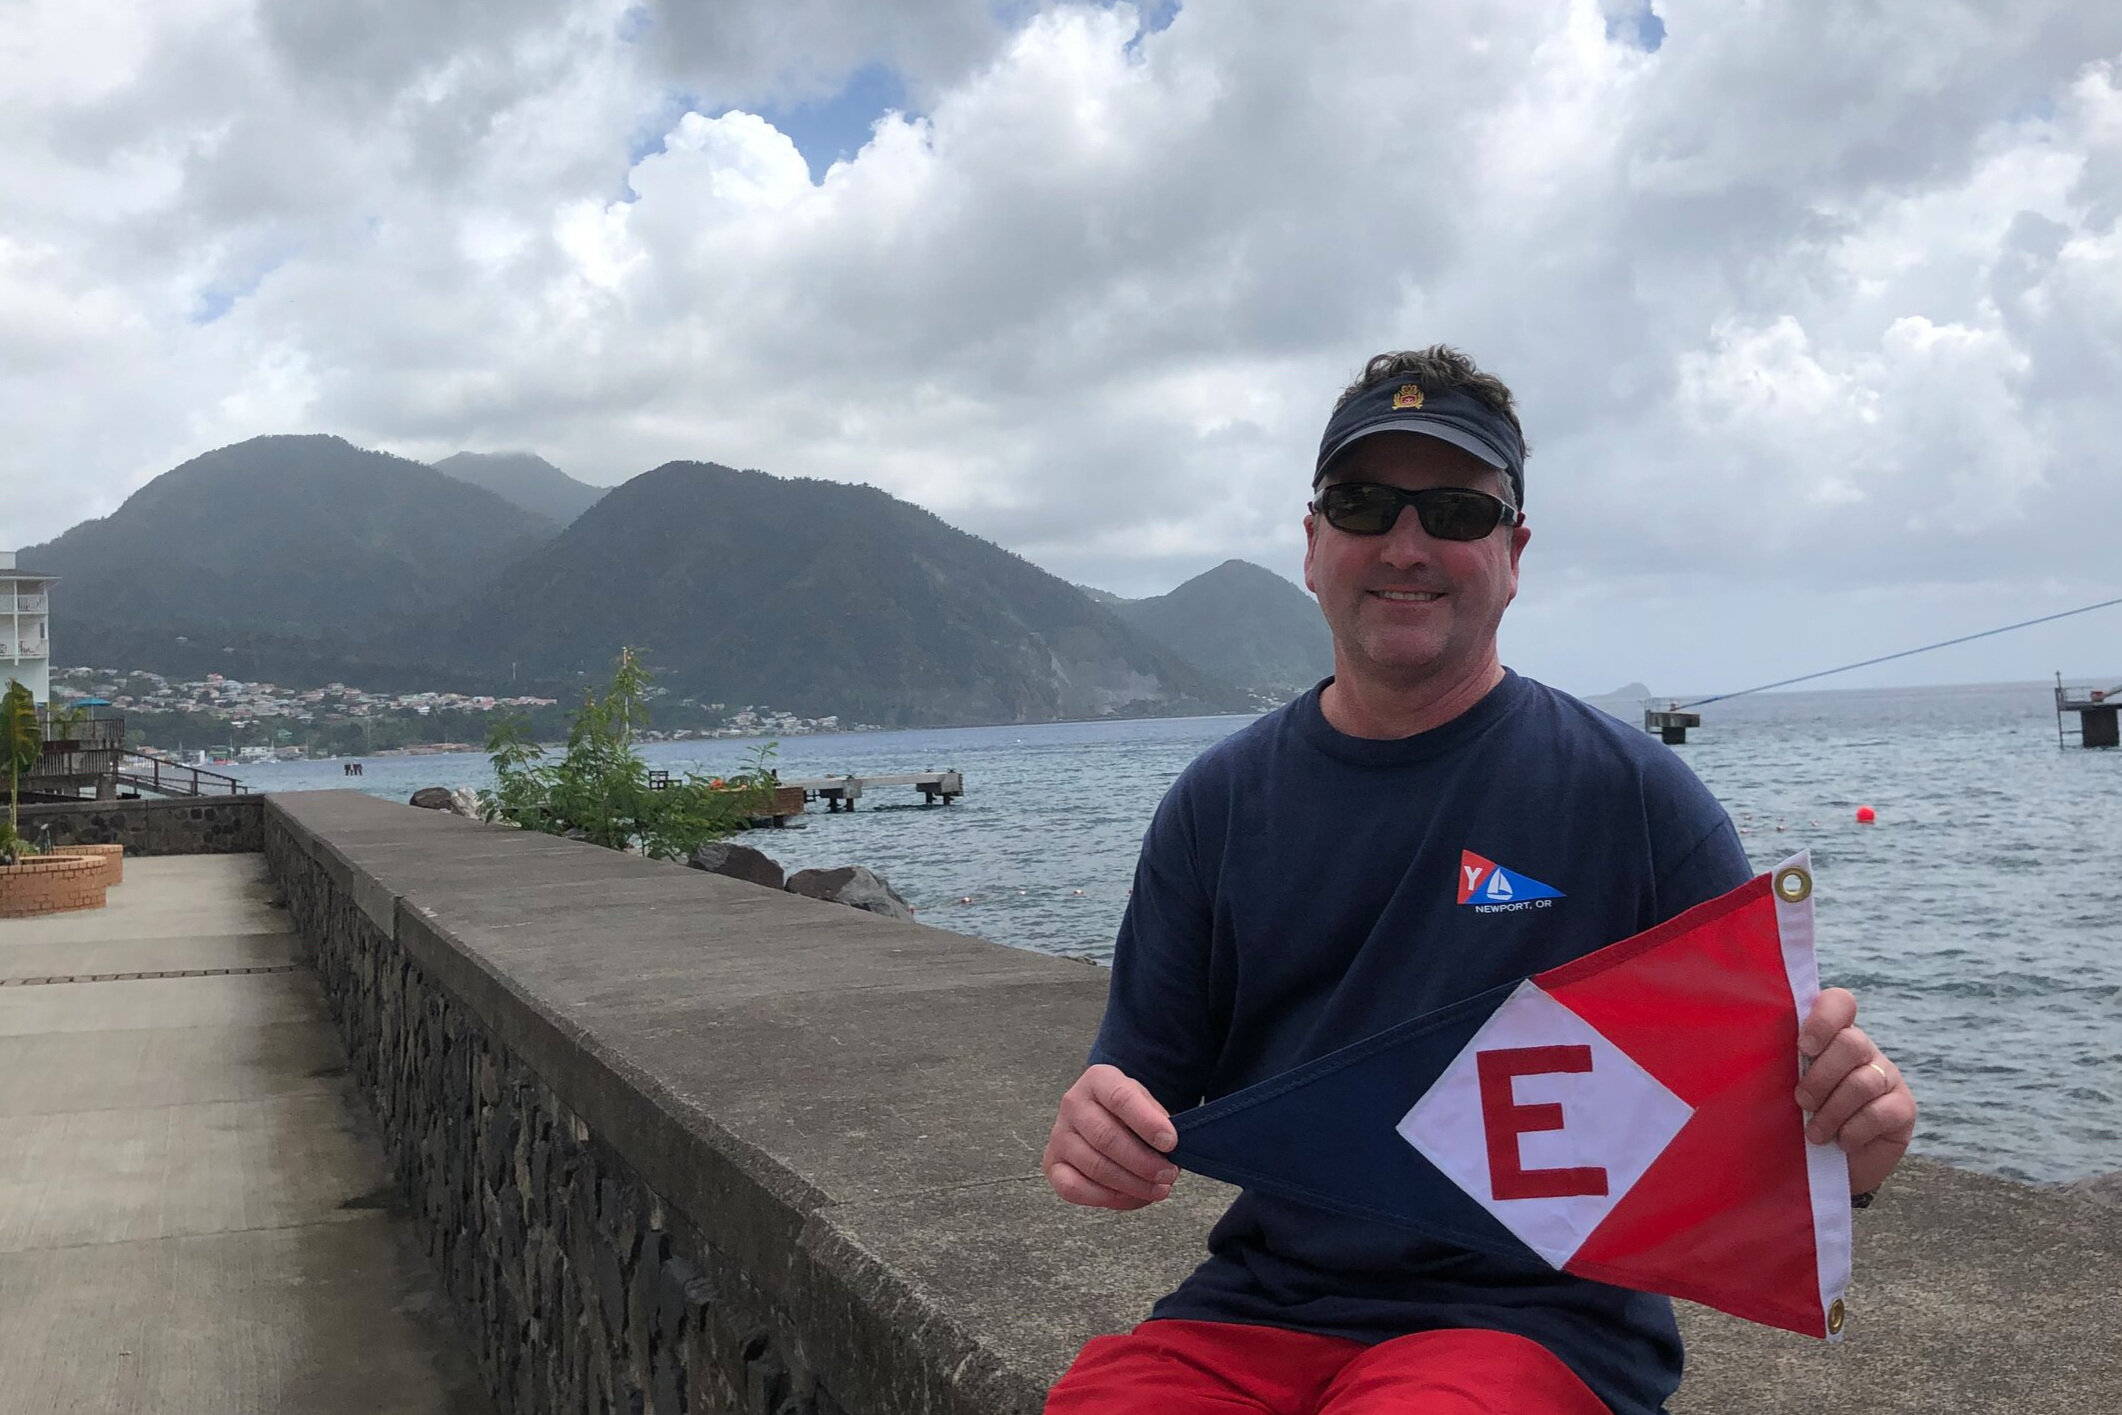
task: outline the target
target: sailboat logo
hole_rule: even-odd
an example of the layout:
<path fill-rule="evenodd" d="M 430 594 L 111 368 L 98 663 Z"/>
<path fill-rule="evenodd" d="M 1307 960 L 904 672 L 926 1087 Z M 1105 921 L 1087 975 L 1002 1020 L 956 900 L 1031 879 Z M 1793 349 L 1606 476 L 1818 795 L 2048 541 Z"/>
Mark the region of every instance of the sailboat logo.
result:
<path fill-rule="evenodd" d="M 1472 851 L 1462 851 L 1458 885 L 1458 904 L 1474 906 L 1483 911 L 1506 905 L 1529 907 L 1537 902 L 1565 897 L 1562 891 L 1523 874 L 1507 869 Z"/>

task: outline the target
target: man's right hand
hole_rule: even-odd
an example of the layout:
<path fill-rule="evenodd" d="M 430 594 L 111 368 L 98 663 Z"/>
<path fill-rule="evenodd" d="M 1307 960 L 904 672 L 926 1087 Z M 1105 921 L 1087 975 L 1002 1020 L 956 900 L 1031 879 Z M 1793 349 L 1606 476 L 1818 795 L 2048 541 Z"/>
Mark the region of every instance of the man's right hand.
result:
<path fill-rule="evenodd" d="M 1123 1210 L 1137 1209 L 1168 1197 L 1179 1170 L 1164 1155 L 1176 1145 L 1176 1134 L 1166 1110 L 1145 1087 L 1109 1064 L 1091 1065 L 1064 1094 L 1041 1165 L 1056 1194 L 1072 1204 Z"/>

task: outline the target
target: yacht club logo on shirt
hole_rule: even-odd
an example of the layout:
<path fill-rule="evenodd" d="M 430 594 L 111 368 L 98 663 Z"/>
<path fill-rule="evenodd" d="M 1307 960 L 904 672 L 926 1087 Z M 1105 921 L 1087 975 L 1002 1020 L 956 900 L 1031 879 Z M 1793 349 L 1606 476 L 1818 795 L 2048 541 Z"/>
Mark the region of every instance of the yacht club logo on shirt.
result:
<path fill-rule="evenodd" d="M 1498 864 L 1469 850 L 1462 850 L 1458 886 L 1458 904 L 1471 906 L 1479 913 L 1513 912 L 1521 910 L 1552 908 L 1554 900 L 1565 897 L 1562 891 Z"/>

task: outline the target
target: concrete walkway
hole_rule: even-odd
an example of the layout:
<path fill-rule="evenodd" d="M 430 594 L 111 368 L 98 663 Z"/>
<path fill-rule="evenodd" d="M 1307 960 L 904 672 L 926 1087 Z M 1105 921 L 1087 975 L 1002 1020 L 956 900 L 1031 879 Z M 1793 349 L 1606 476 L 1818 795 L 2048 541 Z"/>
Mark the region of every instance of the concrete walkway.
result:
<path fill-rule="evenodd" d="M 312 974 L 298 965 L 285 911 L 273 907 L 260 855 L 129 859 L 105 910 L 0 923 L 0 1415 L 67 1412 L 241 1415 L 245 1412 L 488 1412 L 490 1408 L 407 1222 L 396 1214 L 380 1144 L 345 1077 L 345 1057 Z M 144 971 L 194 974 L 137 980 L 23 982 Z M 206 976 L 208 969 L 263 970 Z"/>

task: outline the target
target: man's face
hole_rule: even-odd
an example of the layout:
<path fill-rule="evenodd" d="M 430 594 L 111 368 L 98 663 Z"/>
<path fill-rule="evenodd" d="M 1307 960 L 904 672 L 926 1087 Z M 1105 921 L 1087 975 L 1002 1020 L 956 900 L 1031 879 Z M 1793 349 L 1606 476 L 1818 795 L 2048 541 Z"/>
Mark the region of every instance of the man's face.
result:
<path fill-rule="evenodd" d="M 1530 533 L 1524 526 L 1499 526 L 1481 541 L 1461 542 L 1431 538 L 1421 527 L 1413 507 L 1407 507 L 1389 533 L 1368 537 L 1338 530 L 1316 513 L 1306 515 L 1305 582 L 1318 598 L 1335 640 L 1337 672 L 1384 688 L 1406 690 L 1451 683 L 1481 671 L 1494 659 L 1496 634 L 1503 611 L 1516 594 L 1519 557 Z M 1510 498 L 1503 475 L 1457 447 L 1414 432 L 1383 432 L 1362 439 L 1339 457 L 1325 482 L 1373 482 L 1410 490 L 1462 486 Z"/>

